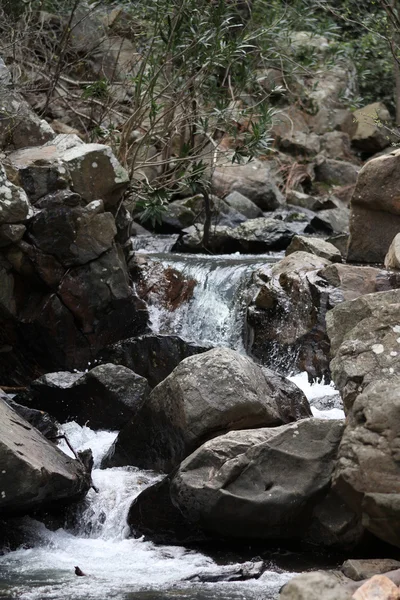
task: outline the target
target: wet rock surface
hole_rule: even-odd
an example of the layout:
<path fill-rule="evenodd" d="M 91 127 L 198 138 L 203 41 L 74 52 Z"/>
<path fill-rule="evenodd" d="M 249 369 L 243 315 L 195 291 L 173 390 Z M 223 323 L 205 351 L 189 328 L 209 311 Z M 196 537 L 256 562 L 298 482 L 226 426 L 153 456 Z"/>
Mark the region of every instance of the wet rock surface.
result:
<path fill-rule="evenodd" d="M 132 529 L 157 540 L 208 539 L 286 539 L 313 536 L 313 543 L 320 545 L 329 544 L 328 536 L 320 529 L 325 496 L 328 492 L 338 446 L 343 430 L 343 423 L 339 421 L 322 421 L 315 419 L 304 419 L 299 422 L 278 427 L 233 431 L 208 441 L 192 454 L 165 480 L 142 493 L 131 506 L 128 519 Z M 353 522 L 349 529 L 357 527 L 357 518 L 348 510 L 348 526 L 351 518 Z M 337 541 L 340 537 L 340 524 L 331 522 Z M 167 513 L 162 509 L 167 506 Z"/>
<path fill-rule="evenodd" d="M 126 367 L 120 365 L 104 364 L 95 367 L 86 373 L 48 373 L 32 383 L 26 392 L 18 395 L 16 400 L 28 407 L 47 411 L 53 415 L 61 422 L 67 422 L 73 420 L 82 425 L 87 425 L 93 429 L 109 429 L 116 430 L 121 429 L 140 408 L 144 402 L 149 392 L 149 387 L 145 378 L 138 375 Z"/>
<path fill-rule="evenodd" d="M 166 378 L 184 358 L 208 351 L 212 348 L 185 340 L 176 335 L 162 335 L 148 334 L 141 336 L 121 341 L 108 347 L 101 352 L 97 359 L 101 362 L 109 362 L 127 367 L 148 380 L 149 386 L 154 387 Z"/>
<path fill-rule="evenodd" d="M 207 439 L 228 430 L 277 425 L 311 415 L 308 403 L 300 390 L 273 373 L 267 373 L 250 360 L 231 350 L 218 348 L 202 354 L 184 359 L 172 373 L 154 389 L 140 412 L 121 432 L 103 461 L 103 466 L 120 466 L 130 464 L 147 469 L 154 469 L 167 472 L 174 468 L 192 451 Z"/>
<path fill-rule="evenodd" d="M 2 515 L 24 513 L 42 505 L 75 500 L 83 496 L 88 490 L 90 486 L 90 479 L 81 463 L 68 457 L 48 440 L 4 402 L 0 398 L 0 468 L 2 475 L 0 506 Z"/>

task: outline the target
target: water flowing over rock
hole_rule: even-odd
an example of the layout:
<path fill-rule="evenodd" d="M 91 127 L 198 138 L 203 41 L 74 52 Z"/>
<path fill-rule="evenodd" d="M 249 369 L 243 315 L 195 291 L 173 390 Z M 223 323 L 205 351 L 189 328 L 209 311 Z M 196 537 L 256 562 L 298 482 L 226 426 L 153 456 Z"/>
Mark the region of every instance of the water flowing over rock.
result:
<path fill-rule="evenodd" d="M 7 405 L 4 401 L 0 399 L 0 464 L 1 478 L 0 509 L 3 515 L 23 513 L 46 504 L 76 500 L 87 492 L 90 486 L 90 479 L 81 463 L 68 457 Z"/>
<path fill-rule="evenodd" d="M 223 345 L 239 350 L 243 349 L 243 340 L 247 334 L 245 324 L 246 305 L 248 301 L 251 273 L 262 266 L 276 261 L 275 256 L 225 256 L 153 255 L 146 260 L 141 272 L 142 282 L 139 286 L 139 292 L 144 288 L 148 293 L 143 297 L 147 302 L 153 332 L 172 335 L 177 334 L 187 340 L 195 340 L 205 346 Z M 182 291 L 187 300 L 181 302 L 182 294 L 176 295 L 177 285 L 173 286 L 175 291 L 171 298 L 171 286 L 163 284 L 165 273 L 176 275 L 175 281 L 182 283 Z M 185 290 L 192 289 L 188 298 Z M 178 302 L 170 303 L 175 297 Z M 155 269 L 156 277 L 152 277 Z"/>
<path fill-rule="evenodd" d="M 29 407 L 47 411 L 56 417 L 60 422 L 75 421 L 82 425 L 87 424 L 94 429 L 121 429 L 141 407 L 149 392 L 149 387 L 146 380 L 124 366 L 108 364 L 95 367 L 86 373 L 49 373 L 32 382 L 27 392 L 18 395 L 16 400 Z"/>
<path fill-rule="evenodd" d="M 322 377 L 328 373 L 328 364 L 329 344 L 325 329 L 325 313 L 333 305 L 326 283 L 319 275 L 319 271 L 331 264 L 326 259 L 304 252 L 296 252 L 286 257 L 271 268 L 260 270 L 257 275 L 258 290 L 248 310 L 247 321 L 252 333 L 248 348 L 255 357 L 272 368 L 278 368 L 287 372 L 294 368 L 305 370 L 313 376 Z"/>
<path fill-rule="evenodd" d="M 253 355 L 271 368 L 287 371 L 296 368 L 301 371 L 306 371 L 313 377 L 330 377 L 329 361 L 330 357 L 330 345 L 325 324 L 332 321 L 331 309 L 346 300 L 383 290 L 389 290 L 399 287 L 400 281 L 396 274 L 370 267 L 358 267 L 350 265 L 332 264 L 326 259 L 300 251 L 291 254 L 270 268 L 262 268 L 254 277 L 256 292 L 248 309 L 247 322 L 251 329 L 248 348 Z M 331 365 L 335 382 L 343 393 L 343 388 L 335 377 L 335 360 Z M 356 306 L 346 304 L 348 313 Z M 339 309 L 337 313 L 338 317 L 342 314 Z M 337 349 L 334 343 L 333 353 Z M 358 319 L 355 311 L 354 320 Z"/>
<path fill-rule="evenodd" d="M 310 408 L 304 395 L 297 387 L 272 372 L 263 370 L 249 359 L 229 349 L 217 348 L 202 354 L 184 359 L 169 376 L 154 389 L 138 414 L 120 433 L 116 441 L 103 462 L 103 466 L 119 466 L 130 464 L 147 469 L 170 471 L 180 463 L 186 456 L 207 439 L 220 433 L 234 429 L 277 425 L 311 415 Z"/>

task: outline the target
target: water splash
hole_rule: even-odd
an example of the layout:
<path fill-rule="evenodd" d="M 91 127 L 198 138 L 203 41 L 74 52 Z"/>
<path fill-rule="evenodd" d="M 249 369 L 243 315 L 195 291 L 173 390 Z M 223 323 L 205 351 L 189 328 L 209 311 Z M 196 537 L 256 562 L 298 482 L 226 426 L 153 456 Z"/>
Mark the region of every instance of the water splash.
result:
<path fill-rule="evenodd" d="M 167 334 L 177 334 L 188 340 L 219 346 L 226 346 L 244 352 L 243 340 L 246 308 L 248 301 L 248 283 L 252 273 L 266 264 L 275 262 L 282 256 L 277 254 L 261 255 L 225 255 L 211 256 L 205 255 L 155 254 L 148 257 L 161 263 L 165 269 L 170 267 L 180 272 L 185 279 L 196 281 L 192 298 L 172 312 L 155 304 L 148 305 L 153 332 Z"/>

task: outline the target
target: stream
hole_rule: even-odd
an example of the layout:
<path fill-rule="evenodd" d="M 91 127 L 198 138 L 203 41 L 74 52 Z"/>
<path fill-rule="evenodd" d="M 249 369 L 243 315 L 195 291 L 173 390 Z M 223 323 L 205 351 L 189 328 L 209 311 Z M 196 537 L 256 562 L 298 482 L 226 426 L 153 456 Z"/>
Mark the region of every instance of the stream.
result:
<path fill-rule="evenodd" d="M 260 578 L 239 582 L 198 583 L 187 580 L 199 574 L 222 575 L 250 559 L 259 560 L 258 555 L 244 558 L 238 556 L 219 560 L 202 552 L 176 546 L 161 546 L 145 540 L 130 538 L 126 518 L 132 500 L 145 488 L 160 479 L 160 475 L 131 467 L 100 470 L 97 465 L 115 438 L 116 432 L 94 431 L 71 422 L 62 427 L 76 451 L 91 447 L 95 460 L 93 478 L 98 494 L 92 488 L 78 510 L 77 525 L 51 531 L 42 523 L 26 516 L 23 520 L 23 526 L 30 546 L 0 555 L 0 599 L 45 600 L 105 600 L 113 598 L 120 600 L 178 600 L 276 600 L 280 587 L 294 575 L 290 572 L 270 561 Z M 187 339 L 232 347 L 244 353 L 243 339 L 247 284 L 252 273 L 263 264 L 277 260 L 275 256 L 241 256 L 217 257 L 163 254 L 152 258 L 177 269 L 184 275 L 198 281 L 192 299 L 171 314 L 155 305 L 149 307 L 153 331 L 163 333 L 176 333 Z M 306 374 L 297 374 L 289 378 L 301 387 L 312 403 L 314 415 L 323 418 L 341 418 L 343 414 L 334 388 L 319 384 L 309 385 Z M 77 577 L 74 573 L 74 566 L 78 566 L 89 576 Z M 69 454 L 68 446 L 62 441 L 61 449 Z"/>

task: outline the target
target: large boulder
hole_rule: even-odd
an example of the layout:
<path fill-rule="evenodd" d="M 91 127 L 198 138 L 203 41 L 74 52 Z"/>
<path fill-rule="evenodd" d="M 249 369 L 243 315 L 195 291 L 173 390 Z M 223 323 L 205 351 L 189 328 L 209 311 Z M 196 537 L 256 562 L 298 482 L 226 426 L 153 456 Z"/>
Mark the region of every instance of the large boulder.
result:
<path fill-rule="evenodd" d="M 85 470 L 81 462 L 72 459 L 66 455 L 48 440 L 4 402 L 0 398 L 0 468 L 1 478 L 0 509 L 2 515 L 19 514 L 50 504 L 75 500 L 83 496 L 88 490 L 90 486 L 90 475 Z"/>
<path fill-rule="evenodd" d="M 119 341 L 103 350 L 96 359 L 103 363 L 113 363 L 127 367 L 148 380 L 149 386 L 154 387 L 168 376 L 183 359 L 208 351 L 212 347 L 200 345 L 194 342 L 185 340 L 176 335 L 167 335 L 148 334 Z"/>
<path fill-rule="evenodd" d="M 358 174 L 360 171 L 360 167 L 352 163 L 343 160 L 339 160 L 325 157 L 323 154 L 317 158 L 315 169 L 315 176 L 317 181 L 336 186 L 344 186 L 354 184 L 356 183 Z"/>
<path fill-rule="evenodd" d="M 239 192 L 237 191 L 232 191 L 229 195 L 225 197 L 225 202 L 230 206 L 242 214 L 249 219 L 256 218 L 264 216 L 263 215 L 262 209 L 258 207 L 255 203 Z"/>
<path fill-rule="evenodd" d="M 105 145 L 92 143 L 88 144 L 83 143 L 76 135 L 60 134 L 52 141 L 39 147 L 25 148 L 9 155 L 7 159 L 8 168 L 15 181 L 24 188 L 33 203 L 45 195 L 68 186 L 88 203 L 102 198 L 106 206 L 114 206 L 121 198 L 129 182 L 128 174 L 115 157 L 110 147 Z"/>
<path fill-rule="evenodd" d="M 306 370 L 312 377 L 329 376 L 329 341 L 326 334 L 325 323 L 325 312 L 334 306 L 335 300 L 330 294 L 330 290 L 325 281 L 319 275 L 319 271 L 331 264 L 327 259 L 308 253 L 299 251 L 291 254 L 271 267 L 264 267 L 253 276 L 256 289 L 255 296 L 247 311 L 247 324 L 251 328 L 250 343 L 248 349 L 255 357 L 270 367 L 287 372 L 293 369 L 302 371 Z"/>
<path fill-rule="evenodd" d="M 392 120 L 389 111 L 383 103 L 379 102 L 375 102 L 353 112 L 353 117 L 357 124 L 357 128 L 352 138 L 352 142 L 353 146 L 362 152 L 371 155 L 381 151 L 385 148 L 390 145 L 390 139 L 383 125 L 390 125 Z"/>
<path fill-rule="evenodd" d="M 400 290 L 393 290 L 363 296 L 340 304 L 326 315 L 327 331 L 331 344 L 331 351 L 333 358 L 331 365 L 332 377 L 342 396 L 344 402 L 345 410 L 350 410 L 356 398 L 369 384 L 382 378 L 391 380 L 396 375 L 400 375 Z"/>
<path fill-rule="evenodd" d="M 400 548 L 400 469 L 398 457 L 398 440 L 400 436 L 400 376 L 388 373 L 385 378 L 371 382 L 355 400 L 347 419 L 347 424 L 339 450 L 338 459 L 333 479 L 333 486 L 336 491 L 356 513 L 361 516 L 364 527 L 379 538 Z"/>
<path fill-rule="evenodd" d="M 55 137 L 55 133 L 45 120 L 39 118 L 32 110 L 27 102 L 23 99 L 21 95 L 5 86 L 0 81 L 0 148 L 9 150 L 14 149 L 14 150 L 29 146 L 44 144 Z"/>
<path fill-rule="evenodd" d="M 273 210 L 284 203 L 284 199 L 275 182 L 271 167 L 267 161 L 261 161 L 255 160 L 243 165 L 235 165 L 221 166 L 216 168 L 213 174 L 212 183 L 213 190 L 216 195 L 222 198 L 235 191 L 240 193 L 252 201 L 260 208 L 264 211 Z"/>
<path fill-rule="evenodd" d="M 202 196 L 196 196 L 186 199 L 172 201 L 166 208 L 161 217 L 162 223 L 156 226 L 157 231 L 164 233 L 172 233 L 179 232 L 197 223 L 202 224 L 205 218 L 204 204 L 204 200 Z M 235 227 L 246 220 L 246 217 L 234 207 L 231 206 L 216 196 L 210 196 L 211 222 L 213 226 L 217 225 L 231 227 Z"/>
<path fill-rule="evenodd" d="M 282 250 L 286 248 L 297 231 L 291 223 L 287 223 L 277 219 L 260 217 L 246 221 L 233 229 L 225 226 L 217 226 L 213 227 L 210 233 L 209 249 L 217 253 L 233 253 L 237 252 L 248 253 L 262 253 L 274 250 Z M 204 252 L 204 247 L 202 246 L 203 230 L 199 227 L 191 227 L 184 231 L 184 235 L 175 248 L 181 251 L 196 252 Z"/>
<path fill-rule="evenodd" d="M 338 249 L 328 242 L 320 238 L 316 238 L 296 235 L 292 240 L 286 251 L 286 256 L 300 251 L 309 253 L 326 259 L 332 262 L 341 262 L 341 255 Z"/>
<path fill-rule="evenodd" d="M 165 485 L 162 486 L 162 496 L 167 506 L 173 505 L 181 513 L 189 531 L 199 530 L 214 538 L 235 538 L 245 540 L 268 540 L 304 538 L 313 520 L 313 510 L 327 493 L 344 424 L 340 421 L 326 421 L 315 419 L 305 419 L 295 423 L 278 427 L 235 431 L 214 438 L 205 443 L 186 459 L 170 477 L 168 498 Z M 143 499 L 139 497 L 130 510 L 128 522 L 141 533 L 146 524 L 140 516 Z M 153 530 L 162 525 L 163 514 L 162 505 L 153 492 L 153 507 L 158 505 L 159 517 L 153 509 Z"/>
<path fill-rule="evenodd" d="M 377 292 L 393 290 L 400 287 L 400 274 L 390 272 L 379 268 L 364 266 L 358 266 L 346 264 L 331 264 L 319 272 L 320 276 L 328 282 L 332 287 L 336 288 L 335 295 L 343 301 L 352 300 L 366 294 L 372 294 Z"/>
<path fill-rule="evenodd" d="M 63 372 L 49 373 L 32 382 L 27 391 L 19 394 L 16 399 L 20 403 L 32 408 L 44 410 L 56 417 L 60 423 L 73 420 L 82 425 L 86 424 L 93 429 L 110 429 L 117 430 L 122 428 L 142 406 L 149 392 L 147 381 L 126 367 L 110 364 L 105 364 L 95 367 L 86 373 L 77 373 Z"/>
<path fill-rule="evenodd" d="M 45 253 L 54 256 L 63 266 L 68 267 L 85 264 L 99 256 L 111 248 L 117 231 L 113 215 L 109 212 L 104 212 L 104 204 L 102 200 L 92 202 L 83 208 L 79 207 L 72 208 L 65 206 L 43 208 L 32 220 L 29 227 L 29 234 L 36 247 Z"/>
<path fill-rule="evenodd" d="M 20 242 L 18 247 L 12 246 L 7 253 L 7 259 L 0 267 L 0 276 L 2 283 L 0 290 L 0 343 L 5 349 L 0 355 L 0 370 L 3 384 L 13 385 L 26 382 L 46 372 L 62 370 L 85 369 L 88 363 L 104 347 L 121 339 L 144 333 L 147 329 L 148 314 L 144 302 L 139 299 L 131 285 L 124 257 L 114 246 L 91 262 L 66 269 L 52 255 L 43 253 L 34 246 Z"/>
<path fill-rule="evenodd" d="M 393 239 L 400 229 L 400 196 L 398 192 L 400 180 L 399 176 L 400 150 L 395 150 L 391 153 L 371 160 L 364 165 L 359 174 L 356 187 L 351 202 L 350 227 L 350 237 L 347 257 L 349 261 L 365 263 L 383 263 Z"/>
<path fill-rule="evenodd" d="M 353 593 L 342 586 L 343 581 L 336 573 L 322 572 L 315 572 L 303 573 L 296 576 L 283 586 L 279 596 L 279 600 L 351 600 Z"/>
<path fill-rule="evenodd" d="M 272 372 L 263 370 L 249 359 L 228 348 L 217 348 L 201 354 L 184 359 L 168 377 L 153 389 L 148 400 L 136 416 L 120 433 L 103 462 L 103 466 L 120 466 L 131 464 L 141 468 L 160 470 L 168 472 L 174 468 L 191 452 L 207 439 L 229 430 L 280 425 L 310 415 L 310 408 L 304 395 L 296 386 Z"/>
<path fill-rule="evenodd" d="M 341 302 L 379 291 L 391 290 L 400 286 L 400 280 L 397 274 L 370 267 L 358 267 L 351 265 L 333 264 L 324 258 L 301 251 L 295 251 L 274 265 L 261 268 L 253 277 L 255 293 L 247 312 L 247 323 L 251 330 L 248 347 L 251 353 L 264 364 L 285 372 L 292 370 L 307 371 L 311 377 L 330 377 L 330 344 L 326 330 L 326 317 L 330 323 L 331 315 L 330 310 Z"/>

